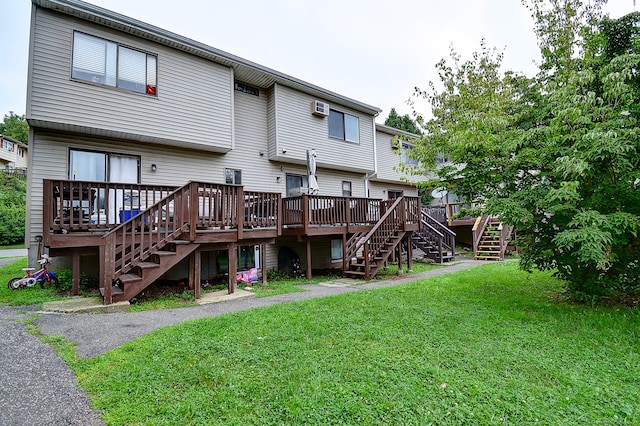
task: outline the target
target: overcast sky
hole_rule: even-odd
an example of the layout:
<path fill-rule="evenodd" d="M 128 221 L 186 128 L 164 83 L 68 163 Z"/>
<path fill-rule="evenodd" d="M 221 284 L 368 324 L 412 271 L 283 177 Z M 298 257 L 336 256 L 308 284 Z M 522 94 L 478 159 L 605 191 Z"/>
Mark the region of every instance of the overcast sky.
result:
<path fill-rule="evenodd" d="M 193 39 L 332 91 L 382 109 L 377 121 L 382 123 L 393 106 L 401 114 L 411 112 L 406 102 L 411 96 L 415 87 L 427 88 L 428 82 L 437 80 L 435 62 L 448 57 L 451 45 L 466 59 L 478 48 L 483 37 L 489 45 L 505 51 L 505 68 L 534 75 L 539 54 L 532 28 L 533 23 L 527 10 L 519 0 L 326 0 L 318 1 L 296 0 L 236 0 L 228 1 L 192 0 L 90 0 L 94 4 Z M 1 41 L 3 61 L 0 82 L 0 116 L 12 111 L 25 114 L 29 30 L 31 5 L 30 0 L 0 0 L 0 14 L 2 21 Z M 613 19 L 634 11 L 634 0 L 609 0 L 606 10 Z"/>

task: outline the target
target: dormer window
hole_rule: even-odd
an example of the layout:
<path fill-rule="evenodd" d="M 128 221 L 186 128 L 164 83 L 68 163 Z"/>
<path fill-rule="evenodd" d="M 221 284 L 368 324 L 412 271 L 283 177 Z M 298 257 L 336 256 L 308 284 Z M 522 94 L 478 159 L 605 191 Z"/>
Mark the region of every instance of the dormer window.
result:
<path fill-rule="evenodd" d="M 73 51 L 72 78 L 93 83 L 109 86 L 118 87 L 123 89 L 155 96 L 157 95 L 157 57 L 153 55 L 100 38 L 75 31 Z"/>

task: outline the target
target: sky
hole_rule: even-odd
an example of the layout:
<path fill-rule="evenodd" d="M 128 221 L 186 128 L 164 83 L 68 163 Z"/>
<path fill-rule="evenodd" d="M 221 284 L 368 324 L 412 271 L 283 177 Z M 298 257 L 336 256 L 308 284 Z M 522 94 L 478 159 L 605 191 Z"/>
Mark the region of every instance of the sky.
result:
<path fill-rule="evenodd" d="M 466 59 L 480 49 L 480 40 L 485 39 L 488 46 L 504 51 L 504 68 L 534 76 L 539 53 L 529 12 L 518 0 L 330 0 L 315 1 L 301 0 L 90 0 L 93 4 L 181 35 L 356 100 L 383 109 L 376 121 L 382 124 L 393 106 L 401 115 L 412 111 L 407 102 L 414 92 L 415 86 L 426 90 L 430 81 L 438 81 L 435 63 L 444 58 L 448 59 L 452 47 Z M 31 0 L 0 0 L 0 13 L 3 29 L 0 38 L 3 54 L 3 64 L 0 74 L 0 116 L 12 111 L 20 115 L 25 114 Z M 634 0 L 610 0 L 605 9 L 613 19 L 634 11 Z M 418 103 L 419 112 L 428 117 L 427 105 Z"/>

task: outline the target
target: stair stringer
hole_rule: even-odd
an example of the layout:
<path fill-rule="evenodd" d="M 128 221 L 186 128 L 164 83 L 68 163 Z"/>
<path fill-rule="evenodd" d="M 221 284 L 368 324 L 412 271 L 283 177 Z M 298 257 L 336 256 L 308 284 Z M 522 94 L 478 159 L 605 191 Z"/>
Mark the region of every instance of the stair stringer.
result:
<path fill-rule="evenodd" d="M 156 267 L 147 268 L 133 267 L 127 275 L 130 276 L 134 270 L 140 279 L 127 280 L 123 279 L 124 276 L 119 279 L 123 292 L 112 296 L 114 301 L 122 301 L 129 300 L 134 297 L 162 276 L 186 257 L 195 251 L 201 245 L 197 243 L 175 243 L 183 240 L 169 241 L 168 244 L 175 244 L 175 251 L 170 254 L 167 251 L 163 256 L 159 256 L 159 261 Z M 155 255 L 153 254 L 146 259 L 149 260 Z"/>

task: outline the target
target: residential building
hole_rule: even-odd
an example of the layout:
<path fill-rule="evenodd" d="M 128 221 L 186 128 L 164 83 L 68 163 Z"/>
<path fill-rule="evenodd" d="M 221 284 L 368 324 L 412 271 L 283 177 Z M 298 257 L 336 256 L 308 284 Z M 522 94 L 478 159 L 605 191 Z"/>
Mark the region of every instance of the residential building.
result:
<path fill-rule="evenodd" d="M 237 272 L 255 266 L 263 272 L 273 268 L 286 269 L 297 263 L 310 279 L 312 269 L 338 268 L 348 273 L 353 259 L 363 253 L 367 232 L 381 227 L 380 220 L 394 221 L 393 242 L 381 242 L 395 249 L 419 227 L 420 206 L 416 188 L 387 169 L 401 158 L 390 148 L 394 130 L 374 123 L 380 109 L 151 25 L 84 2 L 73 0 L 33 0 L 26 117 L 31 127 L 28 158 L 32 167 L 28 182 L 27 235 L 31 262 L 35 261 L 39 237 L 52 256 L 71 259 L 76 289 L 80 270 L 98 270 L 105 302 L 127 298 L 156 279 L 188 276 L 197 293 L 202 280 L 227 274 L 232 292 Z M 310 176 L 309 154 L 312 150 L 319 195 L 307 195 Z M 403 194 L 401 203 L 383 201 Z M 359 271 L 369 278 L 371 265 Z M 123 291 L 129 280 L 138 283 Z"/>
<path fill-rule="evenodd" d="M 28 146 L 21 142 L 8 136 L 0 135 L 0 169 L 7 171 L 10 171 L 18 173 L 26 173 L 27 168 Z"/>

